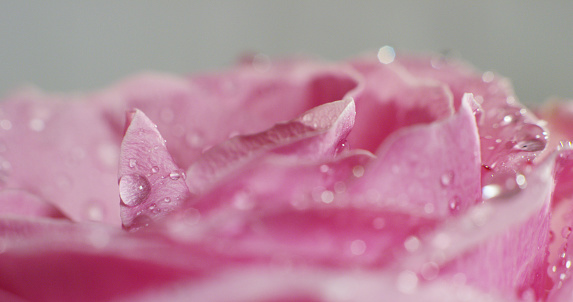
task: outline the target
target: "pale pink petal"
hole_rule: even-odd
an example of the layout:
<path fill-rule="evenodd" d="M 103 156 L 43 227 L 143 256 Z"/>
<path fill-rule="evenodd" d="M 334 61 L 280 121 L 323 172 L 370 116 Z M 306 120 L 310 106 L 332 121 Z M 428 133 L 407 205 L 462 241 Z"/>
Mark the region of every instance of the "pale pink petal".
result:
<path fill-rule="evenodd" d="M 194 163 L 190 167 L 187 172 L 188 177 L 187 183 L 192 191 L 198 193 L 203 192 L 224 176 L 245 163 L 254 159 L 264 153 L 270 151 L 303 160 L 326 158 L 331 158 L 344 147 L 346 138 L 354 123 L 355 107 L 353 101 L 343 100 L 322 105 L 312 109 L 292 121 L 278 124 L 266 131 L 257 134 L 233 137 L 225 142 L 208 150 Z"/>
<path fill-rule="evenodd" d="M 147 225 L 153 220 L 157 220 L 178 208 L 191 196 L 186 184 L 184 171 L 178 168 L 173 161 L 165 145 L 165 141 L 151 120 L 141 111 L 136 110 L 128 113 L 127 128 L 121 147 L 119 170 L 119 192 L 121 200 L 121 217 L 124 228 L 129 230 L 143 227 Z"/>
<path fill-rule="evenodd" d="M 435 123 L 404 128 L 390 135 L 383 143 L 377 153 L 377 160 L 365 168 L 364 174 L 351 188 L 351 194 L 364 196 L 372 202 L 398 209 L 402 208 L 411 213 L 436 217 L 444 217 L 464 211 L 481 200 L 479 140 L 474 116 L 470 107 L 471 95 L 466 95 L 461 107 L 455 115 Z"/>
<path fill-rule="evenodd" d="M 82 102 L 78 97 L 66 96 L 53 96 L 31 91 L 13 95 L 0 103 L 0 187 L 32 192 L 43 200 L 54 205 L 73 221 L 84 221 L 96 219 L 103 222 L 120 225 L 117 200 L 117 164 L 121 134 L 114 132 L 105 118 L 101 108 L 91 103 Z"/>
<path fill-rule="evenodd" d="M 220 143 L 237 134 L 252 134 L 268 129 L 278 122 L 289 120 L 318 105 L 343 99 L 346 94 L 358 85 L 355 76 L 347 69 L 332 65 L 305 60 L 271 61 L 264 70 L 250 64 L 242 64 L 227 71 L 196 75 L 184 78 L 158 74 L 145 74 L 125 81 L 111 89 L 92 96 L 98 102 L 105 104 L 110 117 L 120 130 L 123 125 L 123 111 L 132 108 L 138 108 L 147 113 L 158 126 L 176 163 L 185 169 L 200 156 L 203 149 Z"/>

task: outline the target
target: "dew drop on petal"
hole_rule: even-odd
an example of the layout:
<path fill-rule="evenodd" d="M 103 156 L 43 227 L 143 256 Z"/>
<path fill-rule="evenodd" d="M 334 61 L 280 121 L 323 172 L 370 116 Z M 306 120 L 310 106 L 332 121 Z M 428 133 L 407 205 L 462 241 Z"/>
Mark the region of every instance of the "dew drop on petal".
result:
<path fill-rule="evenodd" d="M 329 204 L 333 202 L 334 198 L 334 196 L 333 192 L 329 190 L 326 190 L 322 192 L 320 197 L 321 201 L 327 204 Z"/>
<path fill-rule="evenodd" d="M 540 151 L 544 149 L 546 145 L 545 141 L 538 139 L 530 139 L 532 140 L 521 141 L 516 143 L 514 147 L 515 149 L 523 151 L 532 152 Z"/>
<path fill-rule="evenodd" d="M 158 172 L 159 170 L 160 169 L 156 166 L 154 166 L 151 168 L 151 172 L 154 174 Z"/>
<path fill-rule="evenodd" d="M 170 179 L 175 180 L 179 180 L 181 178 L 185 179 L 185 173 L 179 170 L 173 170 L 169 175 Z"/>
<path fill-rule="evenodd" d="M 163 199 L 164 203 L 170 203 L 171 202 L 171 198 L 170 197 L 166 197 Z"/>
<path fill-rule="evenodd" d="M 524 175 L 522 174 L 517 174 L 516 177 L 515 181 L 518 186 L 520 189 L 524 189 L 527 185 L 527 181 Z"/>
<path fill-rule="evenodd" d="M 449 208 L 451 213 L 458 212 L 460 209 L 461 200 L 459 196 L 453 196 L 449 202 Z"/>
<path fill-rule="evenodd" d="M 386 45 L 386 46 L 381 47 L 378 52 L 377 55 L 379 61 L 384 64 L 388 64 L 392 63 L 395 59 L 396 55 L 394 48 L 390 46 Z"/>
<path fill-rule="evenodd" d="M 129 159 L 129 166 L 130 168 L 134 168 L 136 166 L 137 162 L 137 160 L 135 159 Z"/>
<path fill-rule="evenodd" d="M 404 242 L 404 246 L 408 252 L 414 252 L 419 249 L 420 245 L 420 240 L 415 236 L 409 236 Z"/>
<path fill-rule="evenodd" d="M 357 178 L 359 178 L 363 176 L 365 171 L 363 166 L 359 165 L 355 166 L 354 166 L 352 171 L 353 175 Z"/>
<path fill-rule="evenodd" d="M 358 240 L 360 239 L 352 241 L 350 248 L 352 254 L 357 256 L 361 255 L 365 253 L 367 247 L 365 242 L 362 240 Z"/>
<path fill-rule="evenodd" d="M 146 199 L 150 192 L 151 188 L 149 181 L 143 176 L 136 174 L 129 174 L 121 177 L 119 181 L 119 189 L 121 201 L 126 205 L 131 207 L 135 206 L 139 204 Z"/>
<path fill-rule="evenodd" d="M 485 200 L 490 199 L 499 195 L 500 194 L 502 190 L 500 185 L 496 184 L 492 184 L 482 187 L 482 198 Z"/>
<path fill-rule="evenodd" d="M 441 185 L 445 187 L 450 185 L 453 181 L 454 175 L 453 171 L 447 171 L 441 175 L 440 180 Z"/>

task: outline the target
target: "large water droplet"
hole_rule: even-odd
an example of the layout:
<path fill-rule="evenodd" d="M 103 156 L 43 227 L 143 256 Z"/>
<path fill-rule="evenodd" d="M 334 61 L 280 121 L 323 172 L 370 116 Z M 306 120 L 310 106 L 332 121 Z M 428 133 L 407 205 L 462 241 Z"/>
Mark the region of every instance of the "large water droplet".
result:
<path fill-rule="evenodd" d="M 534 152 L 543 150 L 545 148 L 547 141 L 547 132 L 541 127 L 537 125 L 533 124 L 524 124 L 519 128 L 516 136 L 513 141 L 515 142 L 514 149 L 521 151 Z"/>
<path fill-rule="evenodd" d="M 120 197 L 123 203 L 127 206 L 133 207 L 139 204 L 146 199 L 150 192 L 151 188 L 149 181 L 144 177 L 140 175 L 136 174 L 129 174 L 121 177 L 119 181 L 119 187 Z"/>

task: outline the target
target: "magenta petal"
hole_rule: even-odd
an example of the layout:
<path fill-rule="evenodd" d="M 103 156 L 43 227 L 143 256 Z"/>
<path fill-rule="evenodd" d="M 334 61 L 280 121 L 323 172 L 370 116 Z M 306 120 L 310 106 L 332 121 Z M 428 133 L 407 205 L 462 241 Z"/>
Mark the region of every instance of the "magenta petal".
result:
<path fill-rule="evenodd" d="M 61 218 L 65 217 L 58 209 L 34 195 L 23 191 L 17 190 L 6 189 L 0 191 L 0 216 L 7 216 L 42 217 Z M 91 216 L 95 220 L 101 217 L 99 211 L 98 213 L 92 212 Z"/>
<path fill-rule="evenodd" d="M 331 158 L 343 147 L 346 137 L 352 128 L 354 121 L 355 109 L 354 102 L 349 100 L 343 100 L 322 105 L 312 109 L 292 121 L 278 124 L 266 131 L 257 134 L 234 137 L 223 143 L 208 150 L 194 163 L 190 167 L 187 172 L 188 176 L 187 183 L 193 192 L 203 192 L 211 185 L 234 169 L 267 151 L 278 153 L 304 160 L 326 158 Z"/>
<path fill-rule="evenodd" d="M 427 125 L 413 126 L 394 133 L 384 142 L 377 153 L 378 159 L 366 168 L 363 177 L 358 179 L 351 190 L 355 194 L 361 194 L 375 203 L 396 208 L 406 208 L 413 213 L 440 217 L 466 210 L 481 199 L 479 142 L 475 119 L 470 106 L 471 95 L 466 95 L 458 112 L 449 118 Z"/>
<path fill-rule="evenodd" d="M 470 284 L 486 290 L 494 289 L 511 297 L 524 295 L 537 297 L 537 299 L 545 297 L 551 285 L 547 272 L 547 249 L 549 242 L 550 199 L 553 186 L 553 175 L 554 158 L 549 158 L 527 175 L 527 187 L 510 196 L 499 196 L 474 207 L 465 214 L 446 222 L 422 242 L 421 255 L 417 254 L 407 260 L 409 269 L 421 270 L 426 263 L 433 263 L 439 266 L 440 275 L 453 277 L 459 273 Z"/>
<path fill-rule="evenodd" d="M 128 114 L 128 125 L 121 148 L 119 171 L 119 190 L 121 201 L 121 216 L 124 228 L 129 229 L 136 229 L 142 227 L 176 209 L 191 196 L 185 182 L 185 173 L 175 165 L 165 145 L 165 141 L 153 123 L 139 109 Z"/>
<path fill-rule="evenodd" d="M 114 132 L 104 117 L 102 108 L 96 105 L 71 96 L 52 96 L 32 91 L 28 91 L 10 97 L 0 103 L 0 187 L 16 189 L 30 192 L 56 207 L 69 218 L 75 221 L 95 220 L 117 225 L 121 225 L 118 213 L 116 176 L 121 134 Z"/>

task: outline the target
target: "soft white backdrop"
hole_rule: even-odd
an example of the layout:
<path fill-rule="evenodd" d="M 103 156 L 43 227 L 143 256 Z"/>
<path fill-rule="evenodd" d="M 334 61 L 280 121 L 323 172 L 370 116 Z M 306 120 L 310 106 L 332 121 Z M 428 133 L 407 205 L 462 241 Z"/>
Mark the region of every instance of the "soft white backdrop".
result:
<path fill-rule="evenodd" d="M 1 0 L 0 5 L 0 96 L 26 84 L 33 84 L 47 91 L 82 91 L 102 88 L 128 75 L 146 70 L 156 70 L 181 74 L 220 68 L 230 65 L 240 54 L 251 51 L 261 52 L 272 56 L 299 53 L 309 54 L 331 60 L 342 59 L 389 44 L 399 51 L 416 52 L 438 52 L 451 49 L 482 70 L 493 70 L 511 78 L 519 98 L 526 103 L 539 102 L 553 95 L 573 98 L 573 1 L 466 1 L 458 0 L 436 1 L 254 1 L 63 1 L 23 1 Z"/>

